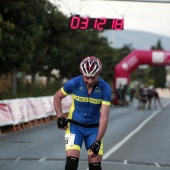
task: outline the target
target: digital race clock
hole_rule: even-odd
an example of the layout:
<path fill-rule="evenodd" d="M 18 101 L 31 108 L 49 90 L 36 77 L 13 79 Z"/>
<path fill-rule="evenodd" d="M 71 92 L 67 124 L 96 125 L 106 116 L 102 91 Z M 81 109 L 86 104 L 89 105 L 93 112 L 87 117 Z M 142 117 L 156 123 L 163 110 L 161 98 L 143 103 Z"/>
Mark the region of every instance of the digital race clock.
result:
<path fill-rule="evenodd" d="M 124 19 L 116 19 L 100 18 L 96 18 L 82 17 L 75 15 L 77 16 L 71 16 L 70 19 L 70 23 L 69 27 L 72 29 L 79 29 L 83 30 L 88 29 L 93 29 L 102 30 L 106 29 L 119 30 L 123 30 L 124 26 Z"/>

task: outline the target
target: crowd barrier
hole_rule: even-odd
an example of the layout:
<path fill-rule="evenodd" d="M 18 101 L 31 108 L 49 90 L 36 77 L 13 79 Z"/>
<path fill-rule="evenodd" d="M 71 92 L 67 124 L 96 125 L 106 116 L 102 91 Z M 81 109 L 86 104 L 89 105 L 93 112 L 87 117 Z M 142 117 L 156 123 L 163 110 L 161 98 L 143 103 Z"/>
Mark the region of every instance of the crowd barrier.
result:
<path fill-rule="evenodd" d="M 35 97 L 19 99 L 4 100 L 0 100 L 0 132 L 1 134 L 1 129 L 2 127 L 12 125 L 14 129 L 15 132 L 18 125 L 19 127 L 19 129 L 27 123 L 31 126 L 32 123 L 38 123 L 38 121 L 42 121 L 43 119 L 47 121 L 49 120 L 47 119 L 54 116 L 55 118 L 56 116 L 56 114 L 53 103 L 53 96 L 49 96 L 45 97 Z M 70 95 L 69 95 L 62 100 L 62 109 L 63 113 L 68 113 L 69 109 L 71 105 L 72 100 Z"/>
<path fill-rule="evenodd" d="M 160 97 L 161 98 L 165 98 L 169 99 L 170 97 L 170 88 L 156 88 L 156 90 L 158 93 Z"/>

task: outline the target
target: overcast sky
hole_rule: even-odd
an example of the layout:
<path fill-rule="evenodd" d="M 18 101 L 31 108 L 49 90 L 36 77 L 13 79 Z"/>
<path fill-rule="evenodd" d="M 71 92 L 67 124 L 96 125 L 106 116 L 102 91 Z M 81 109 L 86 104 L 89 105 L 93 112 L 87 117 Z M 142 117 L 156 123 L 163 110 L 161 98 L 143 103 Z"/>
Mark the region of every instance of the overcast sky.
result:
<path fill-rule="evenodd" d="M 69 17 L 73 14 L 78 14 L 81 16 L 97 17 L 116 18 L 124 18 L 124 29 L 126 30 L 130 29 L 135 30 L 145 31 L 158 34 L 163 35 L 170 37 L 170 3 L 160 3 L 138 2 L 113 1 L 89 0 L 49 0 L 53 3 L 60 6 L 60 11 L 61 11 L 66 15 Z"/>

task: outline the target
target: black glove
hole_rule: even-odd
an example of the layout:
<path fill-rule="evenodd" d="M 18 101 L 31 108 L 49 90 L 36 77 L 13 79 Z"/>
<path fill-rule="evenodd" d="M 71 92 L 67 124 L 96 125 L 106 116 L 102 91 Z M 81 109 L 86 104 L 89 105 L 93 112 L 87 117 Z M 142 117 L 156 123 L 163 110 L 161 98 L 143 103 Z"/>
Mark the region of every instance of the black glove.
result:
<path fill-rule="evenodd" d="M 57 121 L 58 128 L 64 128 L 68 123 L 67 119 L 63 116 L 62 116 L 58 118 Z"/>
<path fill-rule="evenodd" d="M 98 154 L 100 148 L 101 142 L 100 140 L 95 140 L 95 141 L 90 147 L 90 148 L 95 155 L 99 155 Z"/>

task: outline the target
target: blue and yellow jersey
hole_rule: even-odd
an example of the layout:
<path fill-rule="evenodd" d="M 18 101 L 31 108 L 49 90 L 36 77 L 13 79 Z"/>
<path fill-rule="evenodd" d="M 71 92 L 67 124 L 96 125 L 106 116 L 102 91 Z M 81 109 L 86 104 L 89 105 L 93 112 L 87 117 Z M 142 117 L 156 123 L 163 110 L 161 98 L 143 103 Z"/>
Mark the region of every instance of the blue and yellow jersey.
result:
<path fill-rule="evenodd" d="M 93 88 L 93 89 L 89 96 L 88 93 L 86 85 L 83 80 L 83 77 L 81 76 L 77 76 L 79 77 L 74 77 L 74 78 L 66 82 L 66 84 L 62 87 L 62 91 L 64 95 L 68 95 L 71 94 L 72 96 L 72 104 L 69 113 L 68 118 L 71 119 L 72 119 L 81 123 L 88 124 L 99 123 L 100 114 L 101 104 L 110 105 L 111 95 L 111 89 L 108 83 L 107 83 L 102 79 L 99 77 L 97 85 Z"/>

